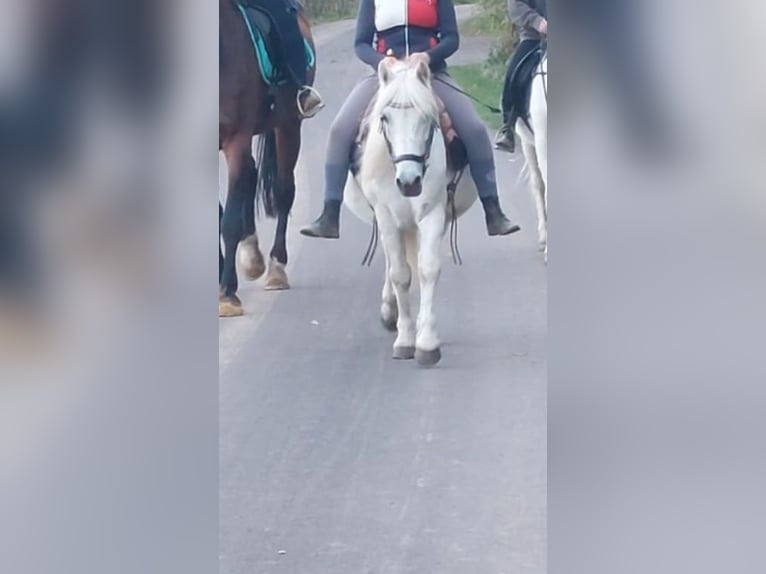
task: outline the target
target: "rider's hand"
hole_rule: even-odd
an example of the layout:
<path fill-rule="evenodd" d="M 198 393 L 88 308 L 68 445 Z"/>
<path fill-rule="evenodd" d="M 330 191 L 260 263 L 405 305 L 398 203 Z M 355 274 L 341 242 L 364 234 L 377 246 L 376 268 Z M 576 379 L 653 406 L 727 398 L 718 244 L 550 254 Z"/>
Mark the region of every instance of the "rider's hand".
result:
<path fill-rule="evenodd" d="M 538 31 L 539 32 L 543 35 L 547 36 L 547 32 L 548 28 L 547 21 L 545 18 L 541 18 L 539 22 L 536 27 Z"/>

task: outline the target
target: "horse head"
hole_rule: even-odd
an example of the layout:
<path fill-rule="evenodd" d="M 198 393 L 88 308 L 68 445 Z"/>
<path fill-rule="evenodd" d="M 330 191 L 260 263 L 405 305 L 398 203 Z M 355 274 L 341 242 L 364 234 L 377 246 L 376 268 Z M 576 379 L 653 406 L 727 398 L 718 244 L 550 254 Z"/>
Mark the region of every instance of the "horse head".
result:
<path fill-rule="evenodd" d="M 373 119 L 385 141 L 390 158 L 394 166 L 396 184 L 404 197 L 415 197 L 421 194 L 423 181 L 428 167 L 434 136 L 439 127 L 439 106 L 431 86 L 431 74 L 427 63 L 421 59 L 401 61 L 385 58 L 380 63 L 378 69 L 380 88 L 373 110 Z"/>

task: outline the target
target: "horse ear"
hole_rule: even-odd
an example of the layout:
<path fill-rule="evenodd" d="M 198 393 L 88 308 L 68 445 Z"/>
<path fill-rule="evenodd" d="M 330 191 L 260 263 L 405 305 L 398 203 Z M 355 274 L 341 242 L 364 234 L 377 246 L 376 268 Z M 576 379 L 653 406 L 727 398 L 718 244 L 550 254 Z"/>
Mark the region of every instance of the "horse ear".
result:
<path fill-rule="evenodd" d="M 391 79 L 393 75 L 388 58 L 383 58 L 378 65 L 378 75 L 381 86 L 387 85 Z"/>
<path fill-rule="evenodd" d="M 426 85 L 430 85 L 431 75 L 429 64 L 423 60 L 418 60 L 416 67 L 416 73 L 417 77 L 422 83 Z"/>

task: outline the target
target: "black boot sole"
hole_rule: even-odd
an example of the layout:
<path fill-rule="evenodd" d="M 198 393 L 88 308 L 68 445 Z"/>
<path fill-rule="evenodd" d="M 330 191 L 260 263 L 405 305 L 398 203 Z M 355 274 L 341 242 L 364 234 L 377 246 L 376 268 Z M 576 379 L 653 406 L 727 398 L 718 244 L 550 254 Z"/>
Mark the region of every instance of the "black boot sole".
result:
<path fill-rule="evenodd" d="M 512 234 L 517 232 L 521 229 L 519 225 L 514 225 L 506 231 L 488 231 L 488 236 L 504 236 Z"/>
<path fill-rule="evenodd" d="M 325 232 L 318 232 L 312 229 L 305 228 L 300 230 L 300 233 L 305 236 L 314 238 L 335 239 L 339 239 L 339 232 L 332 234 Z"/>

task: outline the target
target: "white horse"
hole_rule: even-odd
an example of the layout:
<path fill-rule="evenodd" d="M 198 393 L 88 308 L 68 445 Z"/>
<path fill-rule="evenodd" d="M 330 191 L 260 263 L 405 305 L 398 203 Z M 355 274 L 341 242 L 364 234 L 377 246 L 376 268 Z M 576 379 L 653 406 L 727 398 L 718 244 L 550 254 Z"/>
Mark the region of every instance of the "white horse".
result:
<path fill-rule="evenodd" d="M 392 61 L 387 58 L 378 67 L 380 88 L 371 108 L 366 140 L 363 144 L 358 174 L 348 179 L 344 196 L 346 205 L 360 218 L 370 223 L 377 222 L 385 255 L 386 271 L 382 294 L 381 317 L 385 328 L 398 332 L 393 347 L 393 358 L 398 359 L 416 358 L 421 365 L 434 365 L 440 360 L 441 354 L 434 313 L 434 293 L 440 274 L 440 245 L 452 214 L 452 207 L 448 199 L 448 186 L 456 174 L 448 167 L 446 146 L 439 120 L 439 103 L 431 87 L 431 73 L 425 61 Z M 463 177 L 455 192 L 454 210 L 456 217 L 468 210 L 478 197 L 470 177 Z M 418 275 L 421 292 L 417 325 L 412 319 L 409 296 L 413 272 Z"/>
<path fill-rule="evenodd" d="M 528 119 L 531 130 L 522 117 L 516 121 L 515 130 L 520 139 L 525 160 L 525 169 L 528 174 L 537 212 L 538 226 L 538 239 L 540 247 L 544 252 L 547 262 L 547 188 L 548 184 L 547 173 L 547 53 L 545 53 L 536 69 L 531 88 Z"/>

